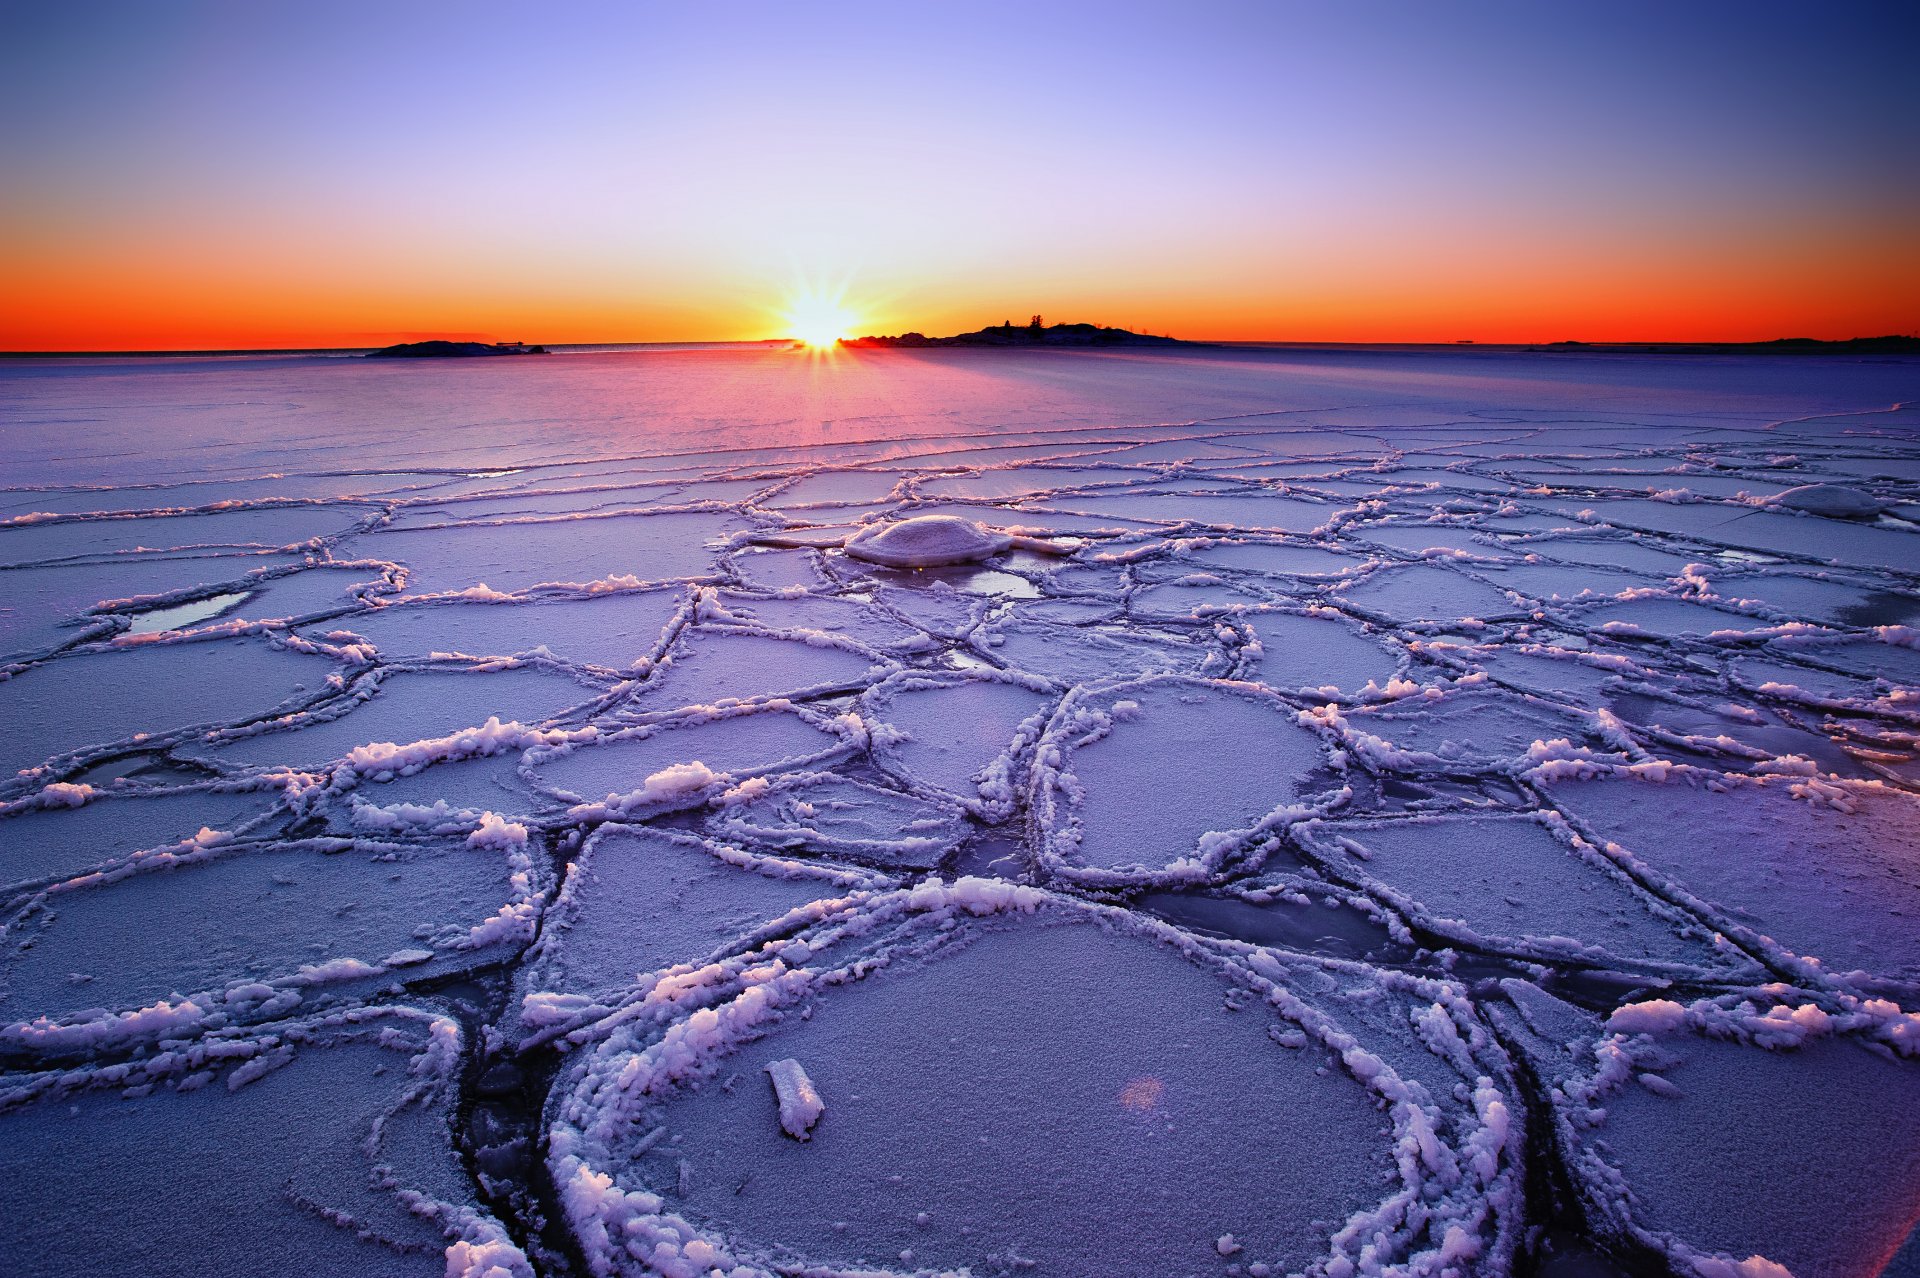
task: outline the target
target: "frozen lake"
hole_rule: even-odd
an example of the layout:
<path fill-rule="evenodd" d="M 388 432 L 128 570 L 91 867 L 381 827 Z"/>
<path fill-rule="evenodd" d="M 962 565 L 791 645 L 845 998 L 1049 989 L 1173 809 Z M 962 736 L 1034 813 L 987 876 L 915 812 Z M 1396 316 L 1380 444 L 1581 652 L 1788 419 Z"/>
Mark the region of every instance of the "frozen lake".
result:
<path fill-rule="evenodd" d="M 1092 1278 L 1671 1273 L 1712 1278 L 1920 1275 L 1920 407 L 1920 360 L 1395 349 L 841 353 L 739 348 L 413 363 L 310 357 L 0 362 L 0 1273 L 21 1274 L 1057 1275 Z"/>

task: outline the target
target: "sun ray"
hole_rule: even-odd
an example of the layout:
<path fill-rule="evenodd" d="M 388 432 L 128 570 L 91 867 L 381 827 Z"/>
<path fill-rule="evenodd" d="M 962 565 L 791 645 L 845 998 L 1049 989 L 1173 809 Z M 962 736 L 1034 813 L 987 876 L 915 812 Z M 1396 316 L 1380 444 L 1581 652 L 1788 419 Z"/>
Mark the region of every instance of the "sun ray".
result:
<path fill-rule="evenodd" d="M 800 287 L 791 294 L 782 312 L 788 336 L 811 349 L 832 350 L 842 340 L 852 335 L 859 318 L 845 302 L 845 288 L 831 289 Z"/>

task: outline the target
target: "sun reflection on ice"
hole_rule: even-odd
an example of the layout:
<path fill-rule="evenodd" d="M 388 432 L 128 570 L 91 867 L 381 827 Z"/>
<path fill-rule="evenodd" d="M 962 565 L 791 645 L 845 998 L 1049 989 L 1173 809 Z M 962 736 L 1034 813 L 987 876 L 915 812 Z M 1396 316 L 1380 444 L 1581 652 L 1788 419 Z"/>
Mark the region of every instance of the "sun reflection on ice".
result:
<path fill-rule="evenodd" d="M 1165 1083 L 1160 1078 L 1153 1076 L 1141 1076 L 1131 1080 L 1120 1090 L 1118 1098 L 1123 1108 L 1138 1113 L 1149 1113 L 1157 1108 L 1165 1092 Z"/>

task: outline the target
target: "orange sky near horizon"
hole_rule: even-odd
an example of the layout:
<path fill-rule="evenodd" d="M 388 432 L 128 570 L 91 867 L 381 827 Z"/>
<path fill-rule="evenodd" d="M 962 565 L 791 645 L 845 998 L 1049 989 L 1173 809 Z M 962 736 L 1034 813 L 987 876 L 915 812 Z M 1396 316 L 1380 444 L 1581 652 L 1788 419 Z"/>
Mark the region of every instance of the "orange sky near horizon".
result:
<path fill-rule="evenodd" d="M 462 6 L 463 25 L 354 3 L 318 12 L 216 3 L 116 8 L 111 22 L 21 11 L 0 38 L 0 105 L 19 126 L 0 139 L 0 351 L 183 350 L 353 347 L 435 336 L 556 343 L 759 339 L 786 336 L 782 310 L 797 289 L 841 286 L 858 333 L 951 333 L 1036 313 L 1203 340 L 1385 342 L 1696 341 L 1920 332 L 1920 193 L 1897 48 L 1912 24 L 1892 6 L 1821 25 L 1794 4 L 1643 6 L 1560 12 L 1489 0 L 1451 10 L 1358 1 L 1350 8 L 1222 3 L 1186 17 L 1157 5 L 1062 6 L 1014 31 L 960 15 L 869 6 L 756 7 L 747 25 L 662 8 L 587 4 L 529 28 L 508 6 Z"/>

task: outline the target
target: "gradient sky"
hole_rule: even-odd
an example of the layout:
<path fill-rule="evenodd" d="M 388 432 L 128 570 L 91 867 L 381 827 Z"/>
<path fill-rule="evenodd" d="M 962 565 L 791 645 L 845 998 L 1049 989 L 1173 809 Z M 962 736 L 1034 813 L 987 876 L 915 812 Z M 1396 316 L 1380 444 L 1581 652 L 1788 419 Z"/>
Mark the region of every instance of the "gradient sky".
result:
<path fill-rule="evenodd" d="M 358 345 L 429 333 L 561 342 L 760 338 L 782 334 L 782 302 L 797 285 L 843 286 L 864 331 L 953 331 L 1037 312 L 1199 338 L 1355 341 L 1762 338 L 1920 332 L 1920 5 L 1794 2 L 1230 3 L 964 4 L 6 3 L 0 13 L 0 349 L 189 349 Z"/>

